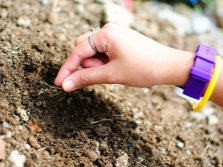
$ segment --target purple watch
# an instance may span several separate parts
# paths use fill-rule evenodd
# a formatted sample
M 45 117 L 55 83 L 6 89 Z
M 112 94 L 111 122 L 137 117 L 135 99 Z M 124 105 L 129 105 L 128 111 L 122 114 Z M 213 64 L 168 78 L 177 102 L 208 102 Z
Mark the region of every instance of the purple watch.
M 207 84 L 210 80 L 212 76 L 212 71 L 214 67 L 216 58 L 215 57 L 216 53 L 216 49 L 202 44 L 199 44 L 197 48 L 195 57 L 194 61 L 194 65 L 191 69 L 190 72 L 190 76 L 188 80 L 184 89 L 183 94 L 193 98 L 196 99 L 200 99 L 200 98 L 204 92 L 205 88 Z

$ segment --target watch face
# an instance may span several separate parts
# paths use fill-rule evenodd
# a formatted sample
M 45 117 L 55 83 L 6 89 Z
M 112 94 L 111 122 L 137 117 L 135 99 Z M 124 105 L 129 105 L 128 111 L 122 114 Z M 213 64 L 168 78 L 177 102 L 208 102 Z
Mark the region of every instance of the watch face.
M 178 95 L 186 99 L 191 103 L 195 103 L 194 102 L 198 103 L 200 100 L 195 99 L 183 94 L 184 89 L 180 87 L 176 86 L 178 87 L 175 87 L 174 92 Z

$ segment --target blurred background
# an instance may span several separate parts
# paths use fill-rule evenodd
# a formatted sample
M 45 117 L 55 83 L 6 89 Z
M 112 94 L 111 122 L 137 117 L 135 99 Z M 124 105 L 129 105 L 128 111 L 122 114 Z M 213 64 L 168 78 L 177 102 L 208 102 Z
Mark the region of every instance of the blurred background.
M 218 53 L 221 57 L 223 54 L 223 40 L 222 42 L 223 34 L 223 1 L 221 0 L 95 0 L 101 3 L 105 6 L 105 20 L 101 23 L 112 22 L 118 22 L 126 26 L 129 26 L 145 35 L 154 39 L 166 45 L 180 49 L 194 50 L 198 43 L 203 43 L 214 47 L 218 49 Z M 119 9 L 116 5 L 122 6 L 126 10 Z M 176 41 L 175 43 L 172 41 Z

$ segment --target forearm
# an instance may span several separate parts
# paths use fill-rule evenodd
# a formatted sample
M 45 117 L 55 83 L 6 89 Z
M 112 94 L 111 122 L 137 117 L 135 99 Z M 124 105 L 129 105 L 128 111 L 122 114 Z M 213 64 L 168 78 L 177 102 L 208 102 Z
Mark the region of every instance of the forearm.
M 164 84 L 167 85 L 175 85 L 184 87 L 188 79 L 190 74 L 190 70 L 194 63 L 194 52 L 184 51 L 175 49 L 171 49 L 170 51 L 170 55 L 166 55 L 169 56 L 169 61 L 171 61 L 165 70 L 169 73 L 168 74 L 164 76 L 165 82 Z

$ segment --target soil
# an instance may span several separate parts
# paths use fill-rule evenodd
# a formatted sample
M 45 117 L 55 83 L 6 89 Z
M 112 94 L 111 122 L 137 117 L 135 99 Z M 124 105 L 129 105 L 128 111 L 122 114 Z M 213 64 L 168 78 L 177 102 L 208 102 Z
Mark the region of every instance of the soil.
M 196 119 L 189 103 L 173 93 L 173 86 L 157 86 L 149 88 L 133 88 L 120 85 L 100 85 L 92 86 L 66 94 L 61 88 L 53 86 L 53 81 L 60 67 L 73 48 L 73 44 L 76 37 L 86 32 L 92 27 L 102 26 L 104 22 L 104 10 L 101 4 L 88 0 L 81 1 L 75 0 L 60 0 L 56 5 L 56 0 L 52 1 L 20 0 L 0 0 L 0 167 L 18 166 L 12 157 L 13 152 L 18 151 L 17 160 L 22 159 L 25 167 L 78 166 L 82 167 L 111 166 L 121 167 L 130 166 L 139 167 L 148 166 L 153 167 L 162 166 L 169 167 L 208 166 L 223 166 L 223 130 L 221 124 L 223 116 L 222 109 L 210 102 L 204 110 L 212 113 L 220 121 L 214 123 L 210 121 L 210 115 L 205 115 L 200 119 Z M 181 49 L 194 50 L 198 42 L 197 36 L 180 37 L 176 35 L 174 28 L 167 22 L 158 20 L 154 15 L 145 14 L 145 4 L 136 4 L 134 13 L 136 20 L 131 27 L 146 35 L 169 46 Z M 139 21 L 147 25 L 145 30 L 138 27 Z

